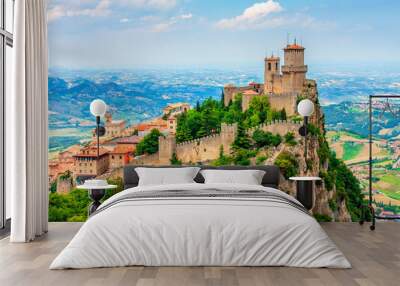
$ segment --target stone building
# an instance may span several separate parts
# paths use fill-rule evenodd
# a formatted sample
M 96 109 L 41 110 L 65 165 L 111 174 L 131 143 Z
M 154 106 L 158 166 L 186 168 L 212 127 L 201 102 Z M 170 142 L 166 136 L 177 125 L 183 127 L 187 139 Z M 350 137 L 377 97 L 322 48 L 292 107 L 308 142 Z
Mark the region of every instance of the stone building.
M 170 134 L 176 134 L 177 122 L 177 118 L 173 116 L 170 116 L 167 120 L 167 128 Z
M 48 168 L 49 180 L 49 184 L 57 180 L 58 176 L 63 173 L 74 168 L 74 158 L 73 156 L 79 153 L 81 148 L 80 145 L 73 145 L 65 150 L 60 152 L 57 157 L 51 160 L 49 160 Z
M 79 182 L 79 178 L 87 178 L 94 177 L 100 175 L 104 173 L 108 170 L 109 166 L 109 150 L 102 148 L 100 148 L 99 157 L 97 155 L 97 147 L 93 146 L 89 146 L 82 149 L 78 154 L 74 155 L 74 175 Z
M 137 131 L 139 136 L 143 137 L 148 134 L 154 129 L 158 129 L 161 133 L 168 134 L 168 132 L 169 134 L 167 121 L 161 118 L 154 118 L 154 119 L 139 124 L 134 127 Z
M 284 65 L 280 67 L 280 58 L 272 56 L 265 59 L 264 86 L 264 94 L 297 94 L 302 91 L 304 82 L 306 78 L 306 74 L 308 69 L 306 65 L 304 65 L 304 52 L 305 48 L 299 45 L 295 42 L 294 44 L 288 44 L 284 49 Z
M 188 103 L 180 102 L 178 103 L 172 103 L 167 105 L 163 110 L 163 115 L 170 116 L 176 116 L 180 114 L 189 110 L 190 109 L 190 105 Z
M 113 120 L 112 117 L 111 113 L 107 112 L 105 115 L 105 126 L 106 132 L 105 137 L 109 137 L 110 138 L 122 136 L 126 124 L 125 120 Z
M 308 68 L 304 63 L 304 54 L 305 48 L 295 42 L 292 44 L 288 44 L 284 49 L 284 65 L 281 67 L 280 57 L 274 55 L 265 58 L 264 83 L 251 83 L 247 86 L 243 87 L 239 87 L 229 84 L 224 87 L 224 104 L 227 105 L 234 100 L 237 94 L 242 94 L 242 107 L 243 111 L 247 110 L 252 99 L 257 96 L 267 96 L 270 101 L 271 107 L 277 110 L 285 109 L 288 116 L 296 114 L 296 104 L 297 96 L 302 92 L 305 81 Z
M 133 159 L 133 155 L 136 148 L 131 145 L 127 144 L 117 144 L 117 146 L 110 152 L 109 153 L 109 168 L 113 169 L 117 168 L 122 167 L 129 164 L 129 162 Z

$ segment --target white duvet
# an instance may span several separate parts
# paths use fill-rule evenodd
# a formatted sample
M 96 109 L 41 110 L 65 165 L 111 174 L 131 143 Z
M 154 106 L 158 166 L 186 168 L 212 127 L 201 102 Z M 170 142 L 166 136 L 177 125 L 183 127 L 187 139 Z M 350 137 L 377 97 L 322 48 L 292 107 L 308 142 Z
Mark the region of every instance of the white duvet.
M 350 264 L 327 235 L 315 219 L 292 206 L 260 199 L 228 198 L 159 198 L 135 201 L 124 201 L 111 206 L 95 215 L 86 222 L 68 245 L 51 264 L 49 269 L 107 267 L 135 265 L 156 266 L 280 266 L 350 268 Z M 280 194 L 294 201 L 295 199 L 278 190 L 261 186 L 230 184 L 183 184 L 175 185 L 138 187 L 126 190 L 108 199 L 100 208 L 131 192 L 174 190 L 203 190 L 207 188 L 234 190 L 263 190 L 271 193 Z

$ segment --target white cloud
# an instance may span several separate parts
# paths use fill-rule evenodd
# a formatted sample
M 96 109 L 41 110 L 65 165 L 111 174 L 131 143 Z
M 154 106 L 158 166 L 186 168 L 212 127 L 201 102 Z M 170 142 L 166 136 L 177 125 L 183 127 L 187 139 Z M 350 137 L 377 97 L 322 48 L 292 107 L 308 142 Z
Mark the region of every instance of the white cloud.
M 180 18 L 183 19 L 190 19 L 194 16 L 190 13 L 186 14 L 184 14 L 180 15 Z
M 176 6 L 177 2 L 176 0 L 115 0 L 115 2 L 119 2 L 121 5 L 145 8 L 164 9 L 168 9 L 172 8 Z
M 58 19 L 63 17 L 86 16 L 94 17 L 105 16 L 109 15 L 111 12 L 110 8 L 111 2 L 110 0 L 100 0 L 97 5 L 91 8 L 69 7 L 62 4 L 58 4 L 54 6 L 48 10 L 48 21 L 50 22 Z
M 130 22 L 130 19 L 126 18 L 122 18 L 121 20 L 120 18 L 120 23 L 126 23 Z
M 48 10 L 48 21 L 50 22 L 64 17 L 87 16 L 93 17 L 106 16 L 110 15 L 115 8 L 119 6 L 135 8 L 140 9 L 170 9 L 176 5 L 176 0 L 105 0 L 83 0 L 79 1 L 75 0 L 65 0 L 61 1 L 57 0 L 53 0 L 52 5 Z
M 265 1 L 267 2 L 256 3 L 249 7 L 245 9 L 241 15 L 231 18 L 223 19 L 217 22 L 216 27 L 223 29 L 244 28 L 253 25 L 257 25 L 261 22 L 265 21 L 268 15 L 280 12 L 284 9 L 282 7 L 279 3 L 272 0 Z
M 189 20 L 193 18 L 193 15 L 190 13 L 186 14 L 182 14 L 175 17 L 172 17 L 167 20 L 167 21 L 154 25 L 152 29 L 150 29 L 154 32 L 164 32 L 170 30 L 172 27 L 180 22 Z
M 64 6 L 60 5 L 57 5 L 48 10 L 47 15 L 48 21 L 50 22 L 55 20 L 66 16 L 66 10 Z

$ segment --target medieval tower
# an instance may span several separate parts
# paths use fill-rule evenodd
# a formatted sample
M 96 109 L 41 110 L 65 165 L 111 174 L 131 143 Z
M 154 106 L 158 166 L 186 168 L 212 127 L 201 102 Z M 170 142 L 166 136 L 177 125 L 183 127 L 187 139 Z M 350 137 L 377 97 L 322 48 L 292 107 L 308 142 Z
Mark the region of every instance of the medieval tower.
M 304 52 L 305 48 L 299 45 L 298 45 L 295 40 L 294 44 L 289 45 L 288 44 L 284 50 L 284 64 L 282 67 L 283 78 L 282 81 L 282 93 L 300 93 L 303 87 L 304 82 L 306 78 L 306 75 L 308 68 L 304 63 Z
M 304 63 L 304 54 L 305 48 L 299 45 L 295 42 L 292 44 L 288 44 L 284 49 L 284 64 L 282 67 L 282 75 L 280 69 L 280 58 L 272 56 L 265 58 L 264 90 L 264 94 L 292 94 L 301 92 L 305 80 L 308 67 Z
M 264 93 L 268 94 L 275 93 L 282 93 L 282 85 L 280 69 L 280 57 L 274 57 L 273 55 L 270 57 L 266 57 L 265 60 L 264 81 Z
M 251 83 L 247 86 L 241 87 L 237 87 L 230 84 L 224 87 L 224 104 L 227 105 L 234 100 L 236 94 L 242 94 L 242 110 L 245 111 L 248 107 L 253 97 L 260 96 L 268 96 L 272 108 L 279 110 L 285 109 L 288 116 L 296 114 L 296 103 L 297 97 L 302 91 L 308 68 L 304 63 L 304 56 L 305 48 L 295 42 L 291 44 L 287 44 L 284 49 L 284 65 L 281 67 L 280 56 L 274 56 L 266 57 L 264 61 L 265 65 L 264 70 L 264 84 L 259 84 Z

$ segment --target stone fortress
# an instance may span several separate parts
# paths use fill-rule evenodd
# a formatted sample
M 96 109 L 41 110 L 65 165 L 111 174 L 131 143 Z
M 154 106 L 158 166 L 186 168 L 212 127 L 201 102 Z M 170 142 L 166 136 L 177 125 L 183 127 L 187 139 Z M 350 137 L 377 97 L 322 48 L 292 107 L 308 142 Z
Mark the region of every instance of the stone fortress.
M 164 137 L 159 137 L 159 152 L 151 155 L 145 155 L 136 157 L 132 164 L 143 165 L 170 165 L 170 160 L 175 152 L 178 159 L 184 164 L 205 163 L 217 159 L 220 154 L 221 145 L 225 154 L 230 154 L 231 150 L 231 145 L 235 140 L 237 133 L 237 123 L 231 124 L 222 123 L 220 133 L 180 143 L 176 143 L 175 135 L 171 134 Z M 257 126 L 246 131 L 250 136 L 254 131 L 258 129 L 283 136 L 288 132 L 296 133 L 301 125 L 301 123 L 289 121 L 275 121 Z
M 297 44 L 295 39 L 294 44 L 288 44 L 284 49 L 284 65 L 280 67 L 280 58 L 273 55 L 265 58 L 265 65 L 264 84 L 252 82 L 247 86 L 243 87 L 239 87 L 229 84 L 224 87 L 224 103 L 226 106 L 235 99 L 238 94 L 242 94 L 242 107 L 243 111 L 247 110 L 253 97 L 264 96 L 268 97 L 270 104 L 273 109 L 280 110 L 285 109 L 287 116 L 292 116 L 296 114 L 296 104 L 297 98 L 303 90 L 306 80 L 307 67 L 304 63 L 304 54 L 305 48 Z M 135 158 L 132 164 L 157 165 L 169 165 L 173 154 L 184 164 L 209 162 L 218 158 L 220 153 L 221 145 L 225 154 L 230 154 L 231 145 L 235 140 L 237 132 L 237 124 L 230 125 L 222 123 L 220 133 L 177 144 L 175 136 L 175 132 L 171 132 L 165 137 L 159 137 L 159 152 L 151 155 L 145 155 Z M 301 124 L 290 121 L 277 121 L 266 124 L 263 124 L 257 127 L 247 131 L 251 135 L 257 128 L 266 131 L 283 136 L 288 132 L 292 132 L 296 133 Z
M 296 104 L 297 96 L 301 93 L 306 79 L 306 75 L 308 68 L 304 63 L 304 54 L 305 48 L 295 42 L 292 44 L 288 44 L 284 49 L 284 65 L 281 67 L 280 58 L 274 55 L 265 58 L 264 79 L 264 84 L 252 82 L 247 86 L 243 87 L 239 87 L 229 84 L 224 87 L 224 104 L 227 106 L 230 102 L 234 100 L 237 94 L 242 94 L 242 107 L 243 111 L 247 110 L 252 99 L 257 96 L 268 96 L 272 108 L 279 110 L 284 109 L 289 117 L 296 113 Z

